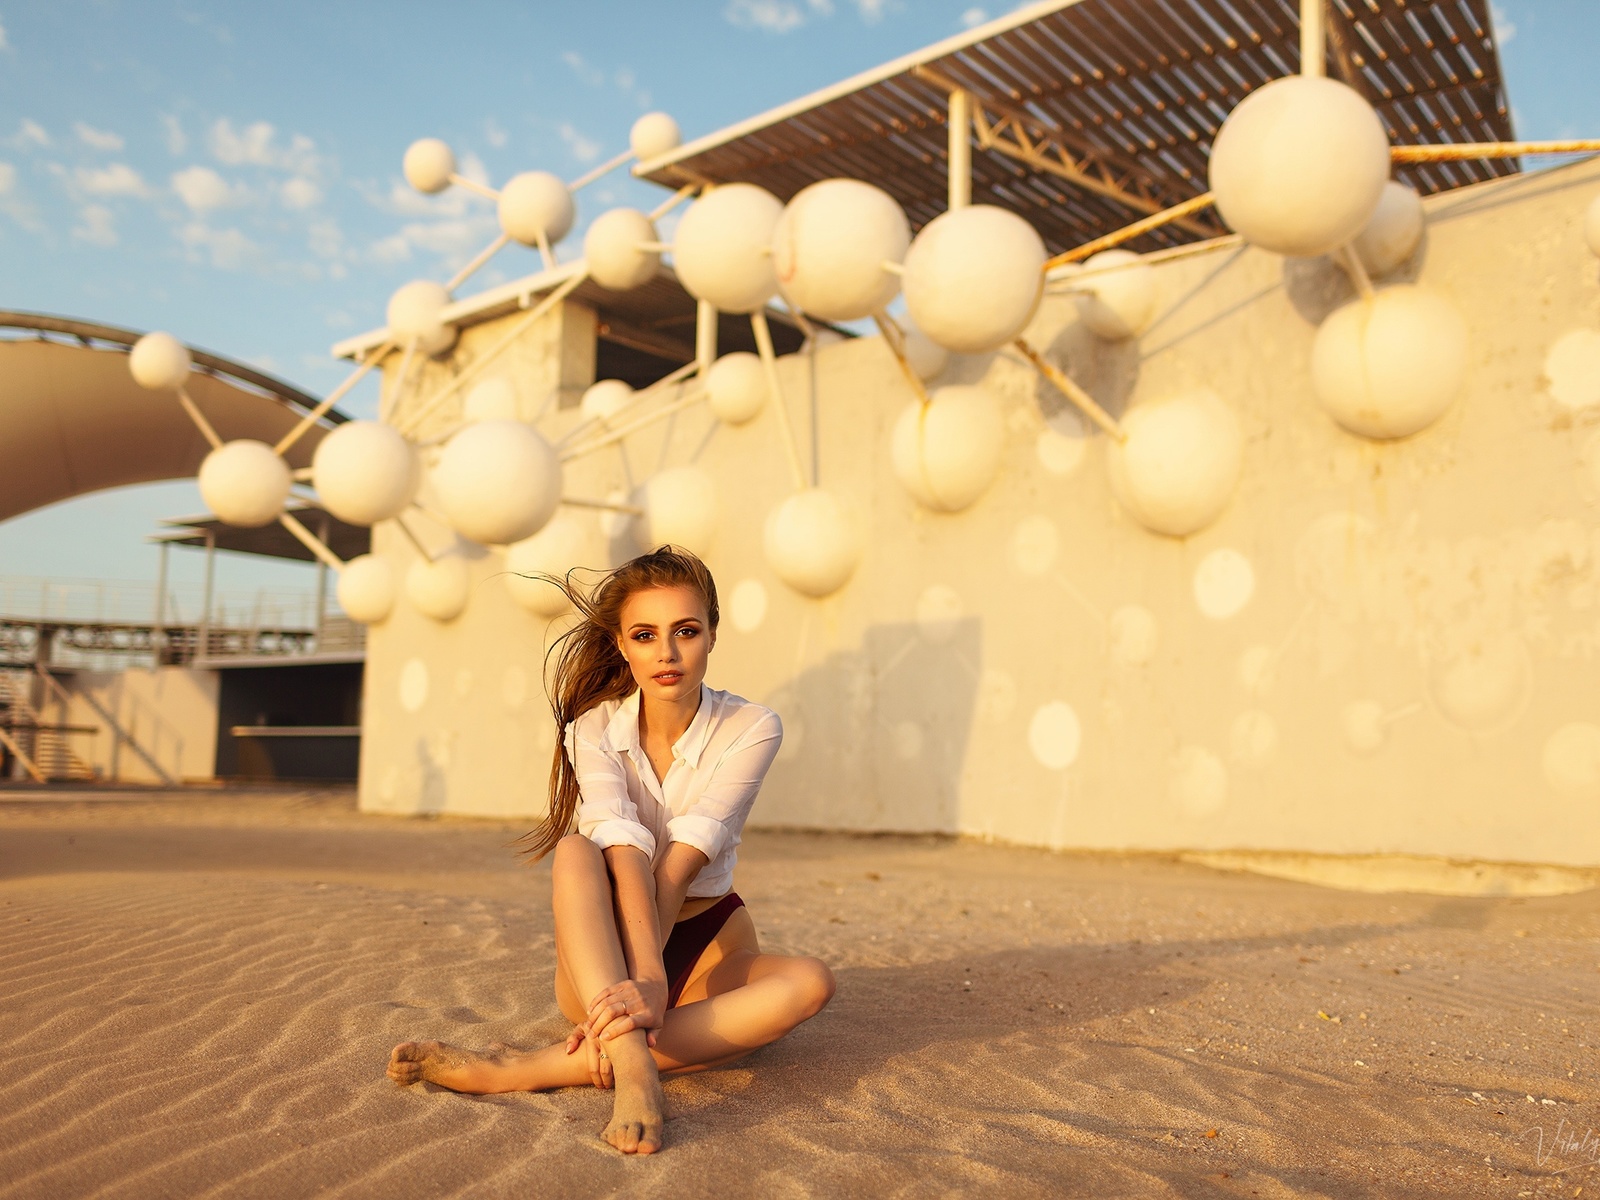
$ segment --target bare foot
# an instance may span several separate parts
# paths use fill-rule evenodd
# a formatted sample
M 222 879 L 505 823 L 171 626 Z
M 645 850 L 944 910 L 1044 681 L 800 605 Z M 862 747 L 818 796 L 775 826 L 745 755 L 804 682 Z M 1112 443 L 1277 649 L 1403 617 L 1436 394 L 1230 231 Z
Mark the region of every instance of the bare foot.
M 664 1100 L 656 1064 L 640 1038 L 638 1048 L 624 1048 L 612 1042 L 615 1097 L 612 1118 L 601 1136 L 622 1153 L 651 1154 L 661 1149 L 663 1141 Z M 635 1035 L 627 1035 L 627 1040 L 632 1041 Z
M 476 1093 L 486 1091 L 487 1075 L 500 1065 L 500 1052 L 511 1049 L 500 1042 L 482 1054 L 436 1041 L 400 1043 L 392 1052 L 386 1074 L 399 1085 L 404 1086 L 424 1081 L 456 1091 Z

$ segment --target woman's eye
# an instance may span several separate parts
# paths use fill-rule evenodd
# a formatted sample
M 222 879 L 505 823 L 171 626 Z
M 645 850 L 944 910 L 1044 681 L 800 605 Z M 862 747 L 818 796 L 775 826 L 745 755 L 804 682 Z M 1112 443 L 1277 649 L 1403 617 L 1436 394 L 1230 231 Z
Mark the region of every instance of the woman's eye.
M 690 637 L 695 637 L 699 631 L 691 627 L 686 627 L 678 630 L 679 636 Z

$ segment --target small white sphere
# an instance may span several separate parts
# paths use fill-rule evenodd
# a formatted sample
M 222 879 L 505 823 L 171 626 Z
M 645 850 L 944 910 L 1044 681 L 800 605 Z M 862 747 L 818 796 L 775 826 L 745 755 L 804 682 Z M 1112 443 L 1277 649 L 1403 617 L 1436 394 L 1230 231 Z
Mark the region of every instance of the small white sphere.
M 769 514 L 764 528 L 764 554 L 776 574 L 793 589 L 813 598 L 825 597 L 846 584 L 859 561 L 861 550 L 860 537 L 854 518 L 842 502 L 830 492 L 812 488 L 793 494 Z
M 630 385 L 620 379 L 608 379 L 596 382 L 584 392 L 580 405 L 580 413 L 583 420 L 599 422 L 603 427 L 607 427 L 618 413 L 633 403 L 636 393 Z
M 903 409 L 891 434 L 891 463 L 897 479 L 920 504 L 937 511 L 956 512 L 966 508 L 987 490 L 999 473 L 1005 440 L 1005 426 L 995 400 L 978 386 L 950 385 L 933 392 L 927 405 L 914 400 Z
M 480 381 L 467 392 L 462 407 L 462 421 L 473 423 L 488 420 L 519 420 L 519 405 L 516 391 L 511 382 L 503 377 L 493 376 Z
M 768 398 L 769 388 L 762 362 L 756 354 L 744 351 L 737 351 L 723 355 L 714 361 L 706 374 L 705 383 L 710 408 L 718 419 L 733 425 L 744 424 L 758 415 Z
M 419 558 L 408 568 L 405 584 L 406 596 L 421 613 L 437 621 L 446 622 L 453 620 L 464 611 L 470 597 L 470 582 L 466 559 L 458 553 L 446 553 L 431 561 Z
M 590 224 L 584 239 L 584 254 L 590 276 L 601 286 L 618 291 L 630 290 L 650 281 L 659 272 L 660 252 L 643 248 L 642 243 L 656 243 L 658 236 L 654 224 L 646 214 L 632 208 L 616 208 L 603 213 Z
M 454 345 L 457 335 L 456 328 L 440 320 L 440 313 L 452 300 L 450 293 L 442 284 L 431 280 L 415 280 L 400 287 L 390 298 L 386 312 L 389 332 L 401 346 L 415 338 L 418 350 L 429 355 L 442 354 Z
M 154 390 L 175 390 L 186 382 L 191 366 L 191 356 L 188 348 L 170 334 L 158 331 L 144 335 L 134 344 L 129 357 L 129 370 L 136 382 L 142 387 Z
M 521 422 L 497 420 L 473 424 L 455 435 L 446 445 L 431 475 L 442 513 L 453 529 L 469 540 L 491 545 L 508 544 L 531 536 L 549 520 L 560 501 L 562 474 L 559 459 L 550 444 L 532 427 Z
M 1371 301 L 1356 299 L 1325 318 L 1313 341 L 1311 367 L 1313 391 L 1319 403 L 1340 426 L 1359 436 L 1380 439 L 1401 438 L 1417 432 L 1438 420 L 1459 393 L 1465 380 L 1468 340 L 1465 323 L 1452 304 L 1434 292 L 1410 285 L 1397 285 L 1380 290 Z
M 779 289 L 770 248 L 774 230 L 784 208 L 774 195 L 750 183 L 733 183 L 711 189 L 689 206 L 677 227 L 673 243 L 673 265 L 686 291 L 728 313 L 752 313 L 764 307 Z
M 1425 215 L 1420 197 L 1411 187 L 1395 181 L 1389 181 L 1384 186 L 1377 208 L 1352 244 L 1363 266 L 1372 277 L 1385 275 L 1403 265 L 1413 254 L 1422 238 L 1425 222 Z
M 1143 525 L 1154 532 L 1183 538 L 1211 524 L 1229 503 L 1240 474 L 1243 450 L 1243 431 L 1237 414 L 1212 391 L 1201 390 L 1166 400 L 1142 404 L 1128 411 L 1121 422 L 1127 441 L 1107 441 L 1107 467 L 1113 491 L 1120 504 Z
M 1253 245 L 1289 256 L 1314 256 L 1328 253 L 1351 240 L 1362 230 L 1375 210 L 1390 172 L 1390 147 L 1383 123 L 1372 108 L 1353 88 L 1329 78 L 1294 75 L 1274 80 L 1247 95 L 1230 113 L 1214 140 L 1209 163 L 1209 183 L 1224 221 Z
M 977 205 L 944 213 L 927 224 L 913 240 L 905 258 L 902 285 L 909 314 L 918 327 L 936 343 L 956 353 L 980 353 L 997 349 L 1019 336 L 1035 312 L 1042 294 L 1046 249 L 1037 232 L 1020 216 L 995 206 Z
M 702 468 L 690 465 L 661 471 L 647 481 L 642 490 L 644 513 L 635 523 L 635 535 L 642 548 L 648 551 L 666 543 L 682 547 L 704 557 L 711 546 L 718 524 L 718 502 L 715 484 L 709 473 Z
M 602 565 L 604 555 L 598 544 L 598 527 L 592 515 L 562 508 L 537 534 L 509 546 L 505 560 L 507 589 L 518 603 L 537 615 L 552 619 L 568 611 L 572 605 L 565 593 L 548 582 L 529 576 L 549 575 L 563 578 L 574 567 Z
M 414 446 L 392 427 L 373 421 L 348 421 L 327 434 L 317 446 L 312 463 L 313 485 L 323 506 L 339 520 L 365 527 L 398 515 L 410 504 L 420 480 L 420 462 Z
M 499 223 L 506 235 L 524 245 L 538 246 L 541 235 L 552 247 L 567 235 L 575 221 L 576 209 L 572 194 L 564 182 L 554 175 L 544 171 L 531 171 L 516 175 L 501 188 L 498 206 Z
M 271 447 L 260 441 L 241 439 L 226 443 L 210 452 L 202 463 L 197 480 L 202 497 L 213 514 L 226 524 L 250 528 L 264 526 L 277 519 L 291 490 L 292 478 L 289 467 Z
M 1600 257 L 1600 195 L 1590 203 L 1585 212 L 1583 230 L 1586 243 L 1594 254 Z
M 1085 262 L 1078 303 L 1083 322 L 1097 335 L 1107 340 L 1118 341 L 1140 336 L 1149 326 L 1156 314 L 1158 294 L 1155 270 L 1137 254 L 1123 249 L 1109 249 L 1093 256 Z
M 921 381 L 929 382 L 943 373 L 949 362 L 950 352 L 928 337 L 914 326 L 903 327 L 904 352 L 908 363 Z
M 911 241 L 909 222 L 899 204 L 884 190 L 855 179 L 828 179 L 805 187 L 786 204 L 773 232 L 772 257 L 780 289 L 787 300 L 799 310 L 826 321 L 850 321 L 866 318 L 884 309 L 899 291 L 899 277 L 883 266 L 902 262 Z
M 648 161 L 665 154 L 678 147 L 681 141 L 681 133 L 677 121 L 667 113 L 657 111 L 645 114 L 636 120 L 630 129 L 629 140 L 630 150 L 639 161 Z
M 392 610 L 396 591 L 395 573 L 387 561 L 371 553 L 349 560 L 340 571 L 336 592 L 340 607 L 350 619 L 365 624 L 379 623 L 386 619 Z
M 456 171 L 456 161 L 451 147 L 438 138 L 424 138 L 412 143 L 404 155 L 403 172 L 409 184 L 417 191 L 426 194 L 438 193 L 450 185 L 451 177 Z

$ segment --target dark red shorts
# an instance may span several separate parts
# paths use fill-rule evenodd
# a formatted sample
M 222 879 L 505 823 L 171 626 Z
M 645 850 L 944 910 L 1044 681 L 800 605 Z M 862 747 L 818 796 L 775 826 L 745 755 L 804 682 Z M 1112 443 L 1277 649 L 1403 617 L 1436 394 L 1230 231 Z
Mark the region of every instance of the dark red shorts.
M 676 1006 L 697 962 L 705 950 L 714 940 L 733 912 L 745 904 L 737 893 L 731 892 L 702 912 L 675 924 L 663 950 L 663 964 L 669 985 L 668 1008 Z

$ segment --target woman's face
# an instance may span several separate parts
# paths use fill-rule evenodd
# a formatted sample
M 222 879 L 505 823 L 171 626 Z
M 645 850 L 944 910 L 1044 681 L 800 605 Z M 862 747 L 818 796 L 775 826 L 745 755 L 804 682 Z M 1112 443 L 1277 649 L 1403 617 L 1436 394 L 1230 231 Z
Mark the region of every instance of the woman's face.
M 705 604 L 695 590 L 685 587 L 665 587 L 636 591 L 625 602 L 620 613 L 619 646 L 644 697 L 669 703 L 697 695 L 716 636 L 710 628 Z

